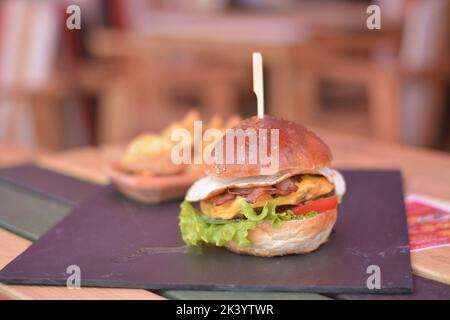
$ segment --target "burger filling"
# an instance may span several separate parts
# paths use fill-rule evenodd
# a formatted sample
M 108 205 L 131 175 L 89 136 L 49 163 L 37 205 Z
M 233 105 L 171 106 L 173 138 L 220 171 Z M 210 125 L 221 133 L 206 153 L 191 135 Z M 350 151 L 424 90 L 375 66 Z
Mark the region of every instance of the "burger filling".
M 334 193 L 334 184 L 322 175 L 296 175 L 270 186 L 263 186 L 248 188 L 228 188 L 221 193 L 200 201 L 200 211 L 196 209 L 188 202 L 183 202 L 181 206 L 180 227 L 184 241 L 190 245 L 196 245 L 202 242 L 215 244 L 220 246 L 230 241 L 234 242 L 241 246 L 247 246 L 251 244 L 247 238 L 248 232 L 256 227 L 257 223 L 264 221 L 271 223 L 276 228 L 282 221 L 295 220 L 302 220 L 312 218 L 323 212 L 336 208 L 339 199 Z
M 227 219 L 232 219 L 238 216 L 242 217 L 241 206 L 242 201 L 249 203 L 251 207 L 256 209 L 261 208 L 269 201 L 276 200 L 277 206 L 284 206 L 288 205 L 295 206 L 301 203 L 312 200 L 324 195 L 331 193 L 334 189 L 333 184 L 328 181 L 325 177 L 317 175 L 296 175 L 271 186 L 250 188 L 234 188 L 225 190 L 223 193 L 200 202 L 200 208 L 202 213 L 209 217 Z

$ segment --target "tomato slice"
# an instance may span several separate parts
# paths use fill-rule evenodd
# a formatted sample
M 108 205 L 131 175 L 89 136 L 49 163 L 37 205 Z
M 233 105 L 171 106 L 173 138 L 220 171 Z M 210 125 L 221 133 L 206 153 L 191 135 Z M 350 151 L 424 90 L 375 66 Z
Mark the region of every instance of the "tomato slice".
M 338 199 L 336 195 L 325 198 L 323 198 L 309 202 L 306 203 L 302 205 L 297 206 L 292 209 L 291 210 L 297 215 L 303 215 L 307 214 L 312 211 L 319 213 L 324 212 L 328 210 L 336 208 L 338 203 Z

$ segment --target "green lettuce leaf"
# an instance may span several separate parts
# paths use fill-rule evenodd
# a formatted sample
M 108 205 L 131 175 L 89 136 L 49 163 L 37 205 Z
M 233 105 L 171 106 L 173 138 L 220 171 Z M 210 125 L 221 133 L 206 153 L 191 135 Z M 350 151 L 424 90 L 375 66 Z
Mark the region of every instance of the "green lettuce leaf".
M 179 224 L 184 242 L 188 245 L 197 245 L 203 242 L 214 244 L 217 246 L 222 246 L 228 242 L 232 241 L 242 247 L 252 245 L 247 237 L 250 230 L 256 228 L 257 224 L 263 220 L 271 222 L 274 227 L 278 227 L 283 221 L 296 220 L 303 220 L 316 216 L 317 212 L 311 212 L 305 215 L 298 216 L 289 210 L 283 213 L 276 213 L 276 201 L 268 201 L 259 214 L 244 199 L 241 203 L 241 211 L 247 219 L 238 219 L 226 220 L 219 218 L 212 218 L 204 216 L 193 207 L 189 202 L 185 201 L 181 204 L 181 210 L 179 218 Z
M 241 206 L 241 211 L 248 220 L 254 221 L 258 222 L 263 220 L 267 220 L 271 221 L 273 226 L 276 227 L 280 225 L 282 221 L 278 216 L 276 212 L 276 201 L 268 201 L 260 213 L 261 214 L 257 214 L 250 204 L 243 200 L 242 199 Z
M 288 211 L 276 215 L 283 221 L 296 220 L 305 220 L 316 216 L 319 214 L 316 212 L 312 211 L 304 215 L 296 215 L 293 211 L 289 210 Z
M 235 221 L 223 224 L 210 224 L 206 223 L 201 214 L 188 202 L 184 201 L 181 205 L 181 210 L 179 218 L 179 224 L 184 242 L 188 245 L 197 245 L 203 242 L 215 244 L 217 246 L 222 246 L 228 242 L 232 241 L 242 247 L 251 245 L 251 242 L 247 238 L 249 230 L 256 228 L 257 222 L 249 220 L 245 220 Z
M 208 224 L 224 224 L 232 222 L 238 222 L 243 220 L 240 218 L 229 219 L 215 218 L 210 217 L 203 215 L 201 215 L 201 218 Z

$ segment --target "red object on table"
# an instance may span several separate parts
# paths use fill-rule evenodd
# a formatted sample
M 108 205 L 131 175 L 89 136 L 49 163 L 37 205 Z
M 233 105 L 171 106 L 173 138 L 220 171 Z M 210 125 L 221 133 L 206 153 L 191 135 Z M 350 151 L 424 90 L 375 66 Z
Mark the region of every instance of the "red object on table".
M 450 246 L 450 209 L 427 199 L 415 196 L 408 197 L 406 202 L 408 225 L 410 241 L 410 247 L 412 251 L 414 251 L 445 246 Z

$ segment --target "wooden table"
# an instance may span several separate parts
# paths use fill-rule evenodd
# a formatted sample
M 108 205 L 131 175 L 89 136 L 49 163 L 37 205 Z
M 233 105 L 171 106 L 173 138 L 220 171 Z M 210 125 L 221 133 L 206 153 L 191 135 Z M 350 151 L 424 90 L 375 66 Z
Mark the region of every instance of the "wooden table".
M 365 168 L 396 168 L 401 169 L 404 176 L 405 187 L 407 194 L 419 194 L 434 198 L 450 201 L 450 155 L 439 152 L 407 147 L 392 146 L 375 142 L 366 138 L 340 134 L 322 130 L 315 130 L 331 147 L 334 157 L 333 165 L 338 167 Z M 103 169 L 108 162 L 116 158 L 120 153 L 121 147 L 113 146 L 107 146 L 96 148 L 86 148 L 52 154 L 38 155 L 32 158 L 14 150 L 0 147 L 0 164 L 18 162 L 25 157 L 46 168 L 100 184 L 107 184 L 109 180 Z M 71 290 L 59 287 L 21 286 L 0 285 L 0 294 L 10 298 L 50 299 L 54 298 L 77 299 L 111 299 L 115 298 L 150 299 L 160 298 L 159 296 L 144 290 L 116 289 L 85 288 L 77 290 Z M 450 284 L 450 247 L 440 248 L 412 253 L 412 266 L 415 274 Z M 0 228 L 0 269 L 29 246 L 29 242 Z M 319 294 L 304 297 L 320 298 Z M 7 157 L 15 159 L 13 161 L 6 161 Z

